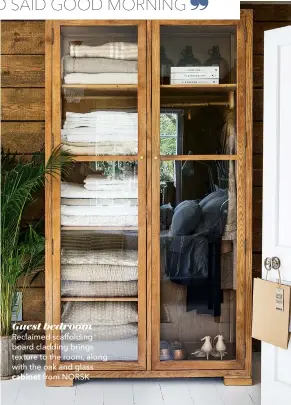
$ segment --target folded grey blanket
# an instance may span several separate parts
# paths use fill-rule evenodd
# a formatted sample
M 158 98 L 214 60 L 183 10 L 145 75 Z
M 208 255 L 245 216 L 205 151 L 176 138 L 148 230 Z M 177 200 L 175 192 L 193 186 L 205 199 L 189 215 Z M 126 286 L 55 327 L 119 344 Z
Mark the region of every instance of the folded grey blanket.
M 137 281 L 121 281 L 97 282 L 77 281 L 73 281 L 63 280 L 61 283 L 61 295 L 64 297 L 125 297 L 127 296 L 132 297 L 137 296 L 138 290 L 138 285 Z
M 138 322 L 137 304 L 130 302 L 65 302 L 62 307 L 62 313 L 61 318 L 62 322 L 72 324 L 79 324 L 98 325 L 102 326 L 109 325 L 121 325 L 131 323 Z
M 80 341 L 88 341 L 88 337 L 92 338 L 99 341 L 104 340 L 109 341 L 128 338 L 132 337 L 137 336 L 138 330 L 138 323 L 131 323 L 123 325 L 103 326 L 94 326 L 89 330 L 72 330 L 68 331 L 66 330 L 62 331 L 62 337 L 64 345 L 66 340 L 73 341 L 71 340 Z M 69 339 L 65 338 L 69 335 Z
M 136 73 L 138 70 L 138 64 L 136 60 L 125 60 L 105 58 L 75 58 L 68 55 L 63 58 L 63 69 L 65 73 Z
M 75 265 L 71 264 L 66 265 L 62 265 L 61 270 L 61 279 L 79 282 L 122 282 L 136 280 L 138 279 L 138 266 L 123 266 L 121 263 L 117 265 L 104 265 L 94 264 L 90 265 L 86 264 L 79 264 Z
M 67 249 L 63 248 L 61 254 L 61 264 L 85 264 L 94 265 L 98 264 L 107 265 L 111 265 L 128 266 L 132 267 L 138 265 L 138 251 L 134 250 L 122 250 L 118 249 L 110 250 L 98 250 L 94 251 L 86 250 L 77 250 Z

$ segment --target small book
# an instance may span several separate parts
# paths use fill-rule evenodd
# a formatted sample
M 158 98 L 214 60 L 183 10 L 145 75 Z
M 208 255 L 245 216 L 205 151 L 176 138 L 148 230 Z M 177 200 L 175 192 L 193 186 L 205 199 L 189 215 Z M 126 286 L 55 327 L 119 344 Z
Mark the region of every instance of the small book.
M 171 84 L 219 84 L 219 79 L 172 79 L 171 77 Z
M 192 79 L 219 79 L 219 72 L 212 73 L 204 72 L 206 73 L 198 72 L 192 72 L 188 73 L 188 72 L 181 73 L 177 73 L 173 72 L 175 73 L 171 73 L 171 79 L 181 79 L 185 80 Z
M 198 73 L 217 74 L 218 78 L 219 76 L 219 66 L 196 66 L 198 67 L 192 66 L 187 66 L 183 67 L 171 67 L 171 74 L 176 73 Z

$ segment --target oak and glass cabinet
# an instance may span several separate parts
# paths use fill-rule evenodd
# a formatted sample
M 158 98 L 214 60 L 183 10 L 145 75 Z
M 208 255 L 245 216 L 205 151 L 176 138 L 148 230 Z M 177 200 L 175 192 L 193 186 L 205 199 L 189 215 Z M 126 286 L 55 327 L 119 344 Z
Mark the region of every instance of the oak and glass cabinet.
M 245 10 L 238 21 L 46 21 L 46 156 L 48 160 L 53 151 L 66 154 L 71 163 L 48 179 L 46 189 L 46 323 L 62 326 L 47 334 L 47 385 L 71 385 L 74 378 L 85 372 L 92 378 L 223 377 L 226 384 L 251 384 L 251 249 L 252 61 L 252 14 Z

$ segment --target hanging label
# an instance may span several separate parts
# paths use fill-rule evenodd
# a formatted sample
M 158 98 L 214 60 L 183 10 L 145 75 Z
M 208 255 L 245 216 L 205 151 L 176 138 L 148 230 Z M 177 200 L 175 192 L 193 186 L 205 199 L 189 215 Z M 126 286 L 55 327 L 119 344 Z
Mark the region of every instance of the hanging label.
M 284 311 L 284 290 L 281 288 L 276 288 L 276 310 L 280 311 Z

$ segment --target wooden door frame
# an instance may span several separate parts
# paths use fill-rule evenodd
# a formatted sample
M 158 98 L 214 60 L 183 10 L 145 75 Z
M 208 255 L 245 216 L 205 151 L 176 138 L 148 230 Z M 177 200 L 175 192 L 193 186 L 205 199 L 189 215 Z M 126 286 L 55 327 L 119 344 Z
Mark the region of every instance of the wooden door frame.
M 47 363 L 56 366 L 57 370 L 66 370 L 64 366 L 72 365 L 73 370 L 88 370 L 87 366 L 91 366 L 93 371 L 106 371 L 110 370 L 131 371 L 141 371 L 146 369 L 146 330 L 147 326 L 146 309 L 146 272 L 147 268 L 146 253 L 147 244 L 146 237 L 146 186 L 147 146 L 146 142 L 147 128 L 147 63 L 146 46 L 147 38 L 146 21 L 140 20 L 132 21 L 120 20 L 116 21 L 112 20 L 59 20 L 54 21 L 46 21 L 46 123 L 46 160 L 50 155 L 53 149 L 61 143 L 62 103 L 61 61 L 61 26 L 136 26 L 138 30 L 138 112 L 138 155 L 134 157 L 119 158 L 118 156 L 90 156 L 76 160 L 80 161 L 129 160 L 138 161 L 138 193 L 139 197 L 138 212 L 138 261 L 139 265 L 138 288 L 138 361 L 78 362 L 61 362 L 58 358 Z M 46 299 L 46 322 L 57 326 L 61 321 L 61 281 L 60 277 L 61 219 L 60 209 L 61 205 L 60 184 L 60 177 L 53 177 L 46 187 Z M 53 350 L 47 350 L 47 355 L 59 356 L 61 351 L 57 348 Z M 55 330 L 52 335 L 57 338 L 61 332 Z
M 233 376 L 236 370 L 240 371 L 249 379 L 251 375 L 251 328 L 252 254 L 252 120 L 252 10 L 241 10 L 241 20 L 229 21 L 204 21 L 156 20 L 151 22 L 152 52 L 152 153 L 152 204 L 151 208 L 152 220 L 151 236 L 152 240 L 151 293 L 152 306 L 151 319 L 151 347 L 152 369 L 156 371 L 193 370 L 225 370 L 226 374 L 233 370 Z M 236 333 L 236 360 L 232 360 L 219 362 L 215 361 L 174 361 L 160 362 L 159 357 L 160 332 L 160 203 L 159 182 L 160 162 L 159 150 L 160 146 L 159 132 L 160 110 L 160 25 L 212 25 L 237 26 L 237 58 L 239 58 L 237 70 L 237 129 L 238 133 L 237 158 L 238 177 L 242 180 L 237 185 L 238 213 L 238 225 L 237 282 L 237 303 L 236 308 L 237 312 Z

